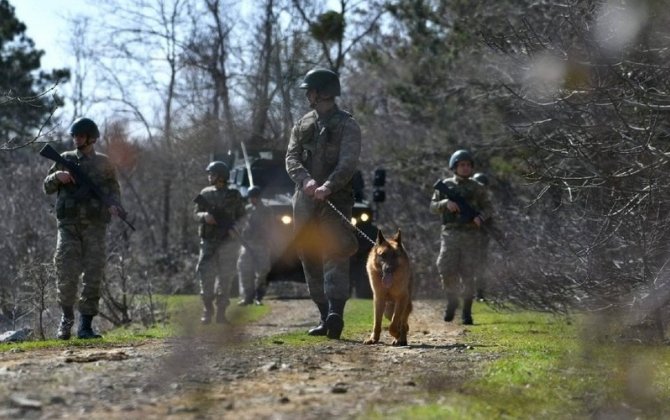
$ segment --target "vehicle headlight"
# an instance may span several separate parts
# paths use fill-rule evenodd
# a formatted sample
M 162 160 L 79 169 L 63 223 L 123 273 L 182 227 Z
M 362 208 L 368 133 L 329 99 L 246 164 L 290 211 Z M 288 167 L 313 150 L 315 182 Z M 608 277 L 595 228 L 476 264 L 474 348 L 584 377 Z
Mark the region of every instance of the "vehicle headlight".
M 366 221 L 370 220 L 370 215 L 366 213 L 362 213 L 360 216 L 360 220 L 363 222 L 368 222 Z
M 351 220 L 351 224 L 355 226 L 356 226 L 358 221 L 357 220 L 355 217 L 352 217 Z
M 283 215 L 280 219 L 283 224 L 288 225 L 292 223 L 292 217 L 288 215 Z

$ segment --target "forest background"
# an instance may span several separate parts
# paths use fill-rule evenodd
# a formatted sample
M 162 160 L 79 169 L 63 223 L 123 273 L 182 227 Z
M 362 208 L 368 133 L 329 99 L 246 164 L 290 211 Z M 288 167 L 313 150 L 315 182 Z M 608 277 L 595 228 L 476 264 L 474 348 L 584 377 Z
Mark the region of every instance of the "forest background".
M 434 262 L 439 249 L 439 218 L 427 211 L 434 181 L 448 175 L 447 162 L 454 150 L 467 148 L 476 156 L 476 170 L 488 174 L 496 208 L 496 225 L 506 234 L 506 249 L 493 244 L 489 302 L 562 313 L 578 310 L 598 311 L 606 321 L 627 326 L 653 325 L 652 339 L 663 338 L 670 299 L 668 280 L 668 167 L 670 93 L 668 71 L 669 13 L 661 0 L 517 1 L 414 0 L 317 2 L 298 0 L 257 0 L 243 13 L 223 0 L 137 0 L 96 2 L 96 17 L 71 17 L 71 52 L 77 64 L 71 68 L 41 71 L 40 56 L 8 0 L 0 0 L 0 176 L 0 215 L 0 320 L 10 326 L 56 319 L 52 259 L 56 230 L 52 198 L 44 195 L 40 186 L 50 164 L 37 153 L 45 141 L 70 148 L 66 127 L 78 116 L 86 115 L 100 123 L 103 134 L 97 146 L 117 164 L 125 206 L 138 230 L 131 234 L 123 223 L 112 222 L 102 316 L 117 325 L 152 318 L 139 295 L 193 291 L 198 242 L 190 198 L 205 185 L 204 168 L 212 156 L 222 155 L 241 144 L 284 152 L 291 126 L 308 109 L 298 85 L 307 70 L 320 65 L 340 73 L 344 90 L 339 105 L 352 112 L 364 131 L 360 167 L 369 186 L 374 168 L 387 169 L 386 199 L 375 221 L 386 233 L 400 227 L 415 262 L 418 297 L 441 295 Z M 55 87 L 68 85 L 67 96 Z

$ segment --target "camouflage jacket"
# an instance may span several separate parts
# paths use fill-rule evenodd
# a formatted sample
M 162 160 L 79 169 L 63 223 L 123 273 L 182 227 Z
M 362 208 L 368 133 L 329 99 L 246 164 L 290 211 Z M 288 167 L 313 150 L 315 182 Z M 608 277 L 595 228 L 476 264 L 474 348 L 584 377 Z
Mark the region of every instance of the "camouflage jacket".
M 57 193 L 56 214 L 59 225 L 64 224 L 101 222 L 108 223 L 111 219 L 111 214 L 108 209 L 99 198 L 92 192 L 75 183 L 61 184 L 56 177 L 55 172 L 66 169 L 56 162 L 50 169 L 43 183 L 43 188 L 46 194 Z M 106 155 L 94 152 L 87 157 L 77 149 L 60 154 L 63 158 L 78 164 L 82 170 L 100 190 L 114 201 L 120 203 L 120 189 L 115 170 L 109 159 Z
M 442 182 L 453 188 L 472 208 L 478 212 L 482 220 L 489 220 L 493 215 L 493 209 L 487 188 L 481 184 L 469 178 L 463 178 L 455 176 L 442 180 Z M 473 223 L 466 225 L 460 223 L 458 213 L 452 213 L 448 211 L 446 203 L 447 198 L 442 192 L 435 190 L 431 199 L 430 208 L 431 212 L 442 215 L 442 223 L 445 228 L 460 228 L 475 227 Z
M 270 234 L 272 226 L 273 211 L 262 203 L 256 206 L 249 204 L 246 207 L 246 219 L 241 231 L 242 237 L 252 246 L 267 246 L 271 235 Z
M 231 225 L 239 220 L 245 213 L 244 201 L 239 191 L 235 189 L 223 188 L 218 189 L 214 186 L 207 186 L 199 193 L 208 202 L 212 209 L 208 209 L 201 205 L 197 204 L 194 207 L 194 217 L 196 221 L 200 222 L 199 231 L 200 238 L 211 240 L 220 240 L 226 238 L 226 232 L 215 225 L 206 224 L 203 213 L 208 211 L 218 220 L 224 219 L 230 221 Z
M 331 198 L 337 200 L 340 196 L 349 198 L 352 193 L 351 179 L 357 168 L 361 145 L 361 134 L 360 127 L 350 114 L 336 107 L 326 115 L 319 116 L 316 111 L 312 111 L 303 116 L 293 127 L 286 155 L 286 168 L 289 175 L 299 189 L 307 178 L 311 177 L 320 185 L 328 187 L 332 193 Z

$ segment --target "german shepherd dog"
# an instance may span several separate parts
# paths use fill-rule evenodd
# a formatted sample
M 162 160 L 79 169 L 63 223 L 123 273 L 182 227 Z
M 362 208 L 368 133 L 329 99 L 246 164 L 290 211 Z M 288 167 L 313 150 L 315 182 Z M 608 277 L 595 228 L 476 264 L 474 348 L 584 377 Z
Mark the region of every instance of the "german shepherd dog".
M 391 345 L 398 346 L 407 346 L 407 334 L 409 330 L 408 318 L 412 310 L 412 278 L 409 258 L 401 242 L 401 232 L 398 228 L 397 233 L 389 240 L 385 239 L 381 231 L 378 232 L 375 244 L 369 253 L 366 266 L 371 287 L 373 292 L 374 310 L 374 321 L 372 334 L 363 344 L 373 344 L 379 342 L 383 316 L 390 320 L 389 333 L 394 339 Z

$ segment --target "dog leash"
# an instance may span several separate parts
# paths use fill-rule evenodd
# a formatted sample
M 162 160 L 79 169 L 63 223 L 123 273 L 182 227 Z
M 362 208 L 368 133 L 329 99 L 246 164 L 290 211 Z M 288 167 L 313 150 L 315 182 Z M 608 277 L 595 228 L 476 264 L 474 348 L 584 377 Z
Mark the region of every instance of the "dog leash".
M 328 199 L 325 199 L 326 203 L 330 206 L 331 209 L 337 213 L 346 224 L 353 228 L 356 233 L 366 240 L 373 246 L 376 244 L 373 240 L 352 223 L 350 219 L 346 217 L 343 213 L 338 210 L 332 202 Z M 313 179 L 309 171 L 305 170 L 308 176 Z
M 330 200 L 325 200 L 327 203 L 341 218 L 343 220 L 350 226 L 354 229 L 354 231 L 369 242 L 373 246 L 375 245 L 375 241 L 374 241 L 361 230 L 356 226 L 341 212 L 340 212 Z

